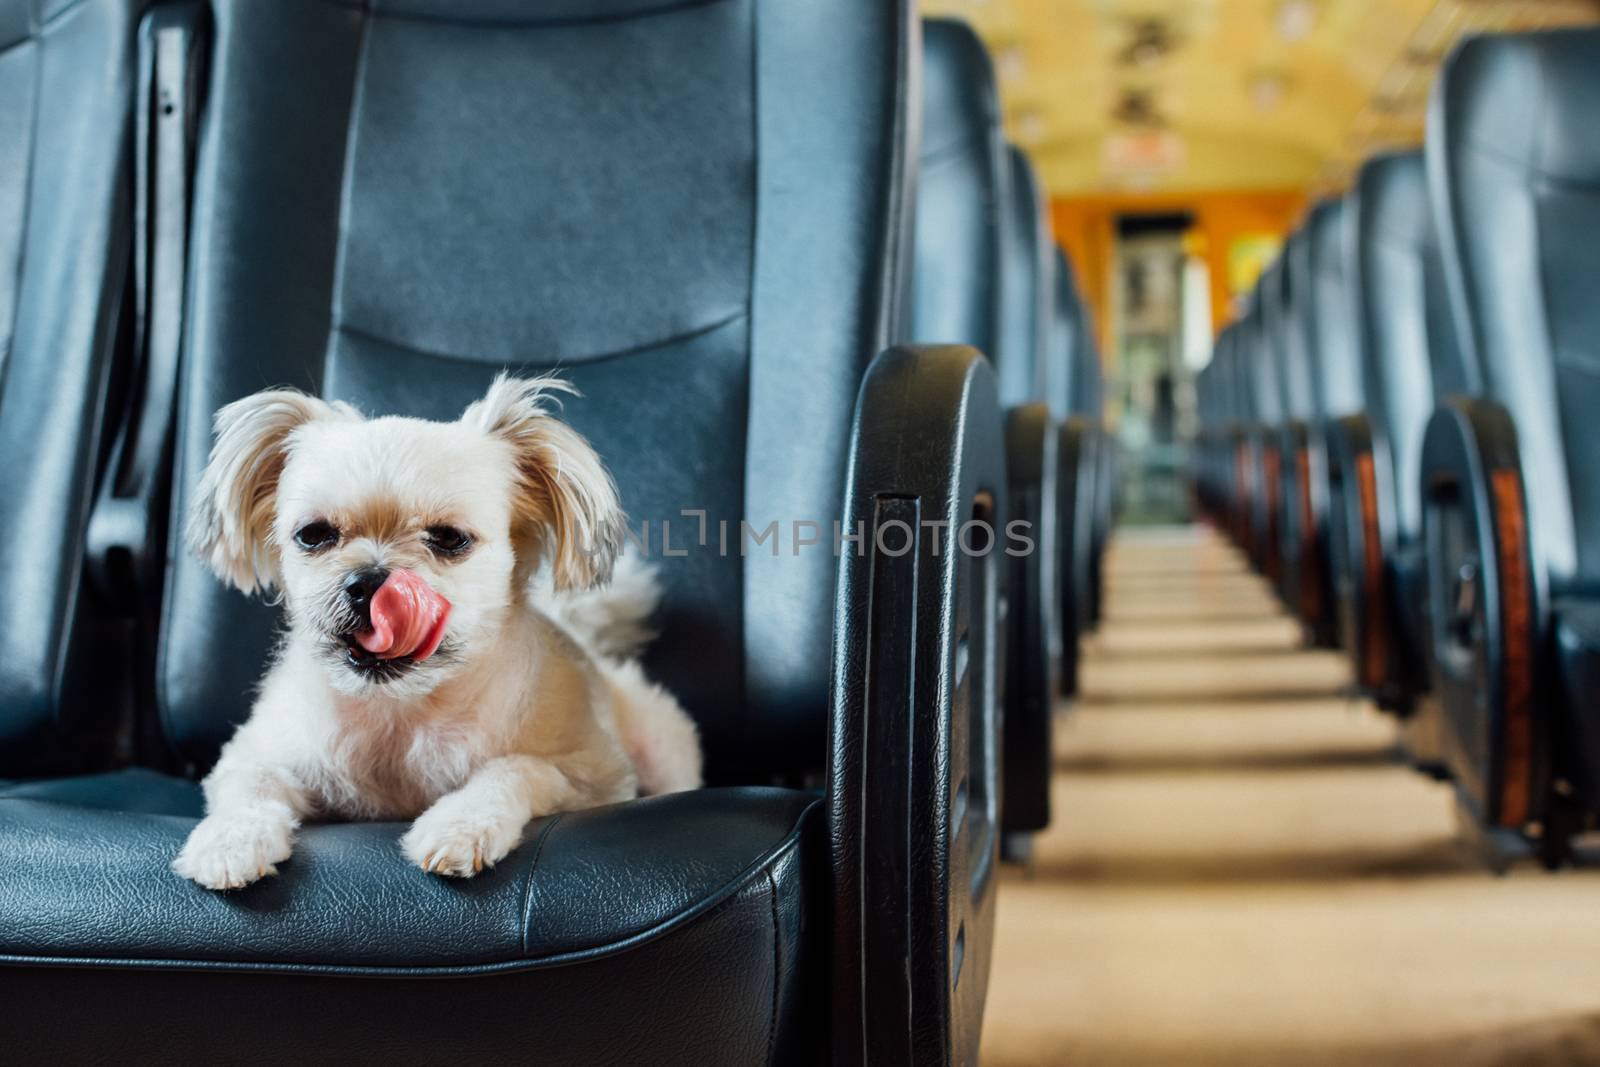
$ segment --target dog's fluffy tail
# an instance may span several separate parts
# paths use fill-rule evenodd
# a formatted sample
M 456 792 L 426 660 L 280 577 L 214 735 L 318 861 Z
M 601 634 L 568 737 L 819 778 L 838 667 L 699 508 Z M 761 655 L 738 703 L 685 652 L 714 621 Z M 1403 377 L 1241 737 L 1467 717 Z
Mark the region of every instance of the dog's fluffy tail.
M 660 600 L 661 592 L 656 568 L 631 551 L 618 558 L 611 582 L 604 587 L 557 595 L 551 604 L 564 624 L 600 655 L 619 661 L 636 658 L 656 635 L 648 623 Z
M 554 597 L 550 607 L 573 634 L 606 662 L 602 670 L 612 689 L 620 739 L 636 771 L 643 795 L 661 794 L 699 787 L 702 780 L 702 759 L 696 725 L 673 696 L 647 679 L 637 658 L 655 635 L 647 623 L 659 603 L 661 590 L 655 567 L 633 553 L 625 553 L 618 561 L 608 586 Z

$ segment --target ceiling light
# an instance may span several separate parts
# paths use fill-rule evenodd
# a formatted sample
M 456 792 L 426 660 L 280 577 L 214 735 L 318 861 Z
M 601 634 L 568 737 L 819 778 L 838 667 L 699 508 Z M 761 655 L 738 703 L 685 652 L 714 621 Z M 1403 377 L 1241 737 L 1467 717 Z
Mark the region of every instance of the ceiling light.
M 1297 42 L 1305 38 L 1311 31 L 1315 24 L 1317 12 L 1314 0 L 1283 0 L 1277 9 L 1276 22 L 1278 33 L 1286 42 Z
M 996 58 L 998 74 L 1001 82 L 1013 84 L 1020 82 L 1023 78 L 1025 72 L 1026 62 L 1022 49 L 1016 46 L 1009 46 L 1001 49 Z
M 1265 112 L 1275 109 L 1282 101 L 1288 90 L 1288 80 L 1283 74 L 1276 72 L 1263 72 L 1252 76 L 1248 84 L 1249 97 L 1257 110 Z

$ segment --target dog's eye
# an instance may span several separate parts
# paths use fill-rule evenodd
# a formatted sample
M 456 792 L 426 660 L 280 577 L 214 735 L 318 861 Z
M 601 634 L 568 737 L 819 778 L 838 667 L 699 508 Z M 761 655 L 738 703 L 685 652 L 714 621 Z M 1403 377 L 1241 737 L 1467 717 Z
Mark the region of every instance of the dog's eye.
M 472 545 L 471 537 L 457 528 L 444 525 L 430 526 L 426 531 L 426 539 L 430 548 L 440 554 L 449 556 L 462 554 Z
M 332 546 L 338 539 L 339 531 L 329 522 L 318 520 L 309 523 L 297 530 L 294 535 L 295 543 L 301 548 L 309 552 L 317 551 Z

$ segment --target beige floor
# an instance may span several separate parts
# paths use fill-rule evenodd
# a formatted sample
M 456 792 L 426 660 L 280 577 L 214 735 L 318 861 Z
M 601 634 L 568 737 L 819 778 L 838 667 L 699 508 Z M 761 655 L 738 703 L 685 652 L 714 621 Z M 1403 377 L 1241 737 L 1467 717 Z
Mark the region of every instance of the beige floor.
M 1004 876 L 983 1058 L 990 1067 L 1043 1064 L 1600 1064 L 1600 871 L 1550 875 L 1530 866 L 1499 877 L 1482 872 L 1458 837 L 1451 792 L 1394 762 L 1394 727 L 1381 713 L 1342 694 L 1346 673 L 1337 655 L 1304 650 L 1267 590 L 1216 537 L 1196 529 L 1121 536 L 1108 559 L 1108 616 L 1088 651 L 1082 700 L 1058 721 L 1053 828 L 1039 838 L 1034 869 Z

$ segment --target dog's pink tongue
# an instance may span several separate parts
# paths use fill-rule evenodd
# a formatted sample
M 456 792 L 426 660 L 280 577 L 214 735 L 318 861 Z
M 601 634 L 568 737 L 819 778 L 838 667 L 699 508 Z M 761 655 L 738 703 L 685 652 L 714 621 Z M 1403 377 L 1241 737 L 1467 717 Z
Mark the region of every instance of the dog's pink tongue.
M 432 655 L 442 639 L 451 604 L 414 572 L 402 569 L 393 571 L 371 599 L 369 609 L 372 629 L 356 634 L 356 639 L 364 649 L 386 660 L 409 656 L 419 662 Z

